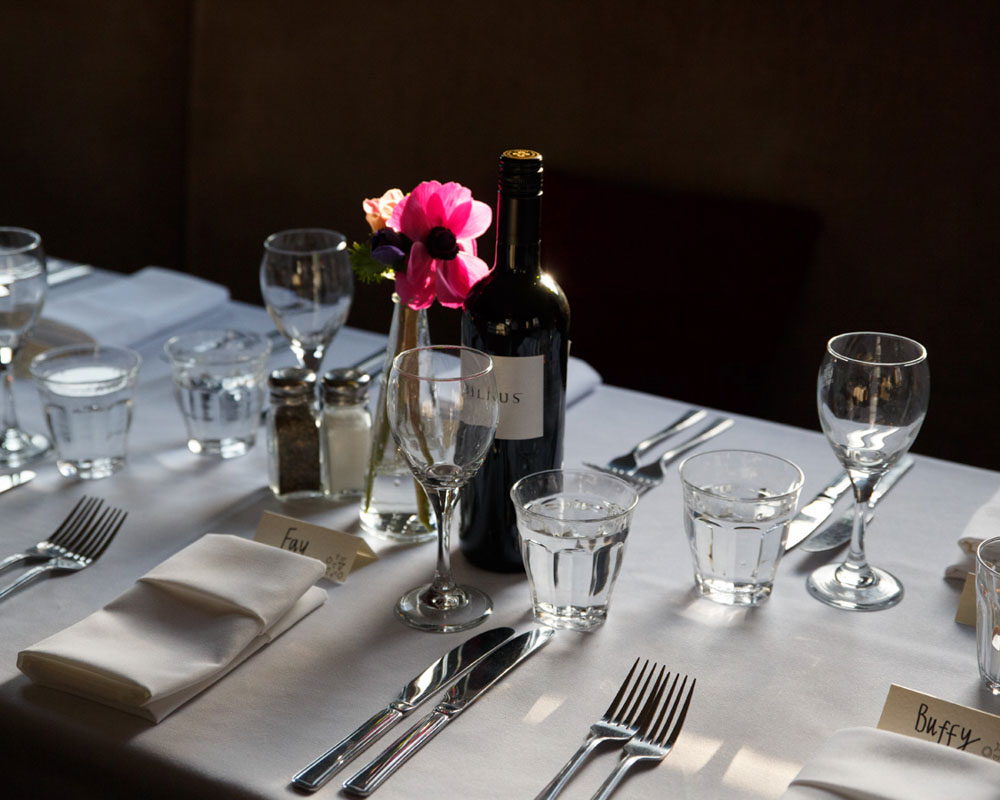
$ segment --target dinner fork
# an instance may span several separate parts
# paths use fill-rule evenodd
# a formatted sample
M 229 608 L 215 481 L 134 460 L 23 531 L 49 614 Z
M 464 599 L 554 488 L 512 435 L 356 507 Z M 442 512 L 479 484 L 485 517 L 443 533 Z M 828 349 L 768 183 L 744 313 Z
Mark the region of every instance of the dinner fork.
M 627 474 L 613 473 L 633 484 L 640 496 L 662 483 L 665 478 L 665 467 L 688 451 L 719 435 L 733 426 L 734 422 L 731 418 L 716 417 L 712 420 L 712 424 L 702 432 L 674 448 L 665 452 L 653 463 Z M 606 469 L 597 467 L 600 471 L 611 472 Z
M 656 668 L 654 663 L 647 677 L 645 672 L 649 666 L 648 658 L 644 663 L 630 690 L 630 684 L 639 662 L 637 658 L 610 705 L 600 720 L 592 725 L 585 741 L 547 786 L 536 796 L 535 800 L 549 800 L 556 797 L 579 767 L 598 744 L 609 741 L 626 741 L 638 732 L 639 715 L 644 705 L 644 699 L 648 700 L 647 691 Z M 641 683 L 642 689 L 636 693 Z
M 0 571 L 23 561 L 30 561 L 50 559 L 60 555 L 59 548 L 77 540 L 80 534 L 93 519 L 103 504 L 103 500 L 84 496 L 78 502 L 58 528 L 46 539 L 20 553 L 14 554 L 0 561 Z
M 89 566 L 103 554 L 120 529 L 128 513 L 119 509 L 108 507 L 93 523 L 88 526 L 79 539 L 75 541 L 72 549 L 60 547 L 58 555 L 44 564 L 32 568 L 14 582 L 0 590 L 0 600 L 20 587 L 25 585 L 46 572 L 55 570 L 71 572 L 81 570 Z
M 692 679 L 689 687 L 686 675 L 674 700 L 674 695 L 680 675 L 675 676 L 669 692 L 660 705 L 663 692 L 670 677 L 668 673 L 666 679 L 658 683 L 653 696 L 643 709 L 640 721 L 640 731 L 625 744 L 621 760 L 591 800 L 607 800 L 630 768 L 640 761 L 662 761 L 672 749 L 683 726 L 694 691 L 696 679 Z
M 639 467 L 639 460 L 645 453 L 671 436 L 695 424 L 705 417 L 707 412 L 703 410 L 691 409 L 667 427 L 635 445 L 629 452 L 613 458 L 603 467 L 587 463 L 586 466 L 601 470 L 610 472 L 619 476 L 630 473 Z

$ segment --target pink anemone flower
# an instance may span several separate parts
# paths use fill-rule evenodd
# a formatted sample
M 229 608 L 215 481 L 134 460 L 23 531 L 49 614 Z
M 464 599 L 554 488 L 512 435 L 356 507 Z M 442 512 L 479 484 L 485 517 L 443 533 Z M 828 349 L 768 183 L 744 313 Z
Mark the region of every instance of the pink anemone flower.
M 476 256 L 476 238 L 486 231 L 492 220 L 492 211 L 486 203 L 474 200 L 469 189 L 454 182 L 442 184 L 434 180 L 422 183 L 396 204 L 388 226 L 406 235 L 413 242 L 405 270 L 396 270 L 395 288 L 402 301 L 414 309 L 428 308 L 436 298 L 444 306 L 454 308 L 461 307 L 471 287 L 490 271 L 485 262 Z

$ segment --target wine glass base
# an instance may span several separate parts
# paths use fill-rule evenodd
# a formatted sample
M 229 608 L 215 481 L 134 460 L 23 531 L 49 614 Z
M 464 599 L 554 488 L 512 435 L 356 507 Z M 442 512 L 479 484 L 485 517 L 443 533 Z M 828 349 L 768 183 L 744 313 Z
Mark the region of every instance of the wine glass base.
M 492 600 L 483 592 L 470 586 L 455 586 L 455 593 L 460 595 L 459 604 L 447 609 L 435 607 L 423 599 L 433 592 L 432 585 L 424 585 L 411 590 L 402 596 L 396 606 L 396 615 L 408 625 L 419 630 L 444 633 L 460 631 L 474 627 L 486 619 L 493 610 Z
M 7 429 L 0 438 L 0 468 L 16 468 L 33 463 L 48 453 L 51 448 L 51 442 L 43 435 L 15 429 Z
M 886 609 L 899 603 L 903 596 L 903 586 L 899 580 L 886 571 L 875 567 L 869 567 L 875 579 L 867 585 L 855 587 L 840 582 L 836 577 L 840 564 L 827 564 L 815 570 L 807 580 L 807 589 L 812 596 L 823 603 L 842 609 L 862 611 L 872 611 Z

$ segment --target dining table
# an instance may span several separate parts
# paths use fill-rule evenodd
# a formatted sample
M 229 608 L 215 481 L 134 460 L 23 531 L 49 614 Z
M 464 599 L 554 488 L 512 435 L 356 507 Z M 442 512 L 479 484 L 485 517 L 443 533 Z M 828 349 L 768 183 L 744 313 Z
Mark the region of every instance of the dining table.
M 51 456 L 33 467 L 37 478 L 0 496 L 0 556 L 27 548 L 51 533 L 83 494 L 129 511 L 127 521 L 103 557 L 81 573 L 48 577 L 8 596 L 0 605 L 0 796 L 7 798 L 203 798 L 207 800 L 283 800 L 305 796 L 291 785 L 291 777 L 396 696 L 405 682 L 475 631 L 436 635 L 408 628 L 394 616 L 396 598 L 428 577 L 435 562 L 435 544 L 404 545 L 369 537 L 359 529 L 357 502 L 277 501 L 269 488 L 264 426 L 246 456 L 224 460 L 190 453 L 162 343 L 179 330 L 226 327 L 269 333 L 275 328 L 263 307 L 231 300 L 224 291 L 216 302 L 145 328 L 130 343 L 142 357 L 125 469 L 101 481 L 62 478 Z M 547 645 L 503 678 L 378 789 L 378 798 L 532 798 L 548 783 L 604 712 L 636 657 L 697 679 L 697 688 L 676 747 L 660 765 L 632 770 L 615 797 L 714 800 L 775 800 L 828 738 L 841 729 L 876 725 L 892 683 L 998 715 L 1000 700 L 984 687 L 977 670 L 975 628 L 954 621 L 962 584 L 944 579 L 945 569 L 963 557 L 958 544 L 979 509 L 1000 501 L 1000 473 L 921 455 L 917 439 L 914 468 L 881 502 L 866 542 L 869 559 L 901 579 L 906 595 L 896 607 L 873 613 L 846 612 L 817 602 L 805 590 L 808 573 L 841 553 L 788 551 L 778 567 L 772 596 L 756 608 L 726 606 L 700 597 L 695 589 L 676 466 L 638 502 L 606 623 L 590 632 L 559 631 Z M 18 652 L 101 609 L 165 559 L 211 532 L 251 538 L 266 510 L 364 537 L 377 557 L 339 583 L 321 579 L 327 602 L 158 724 L 74 695 L 32 683 L 16 666 Z M 691 409 L 691 403 L 604 384 L 581 352 L 573 352 L 563 466 L 605 462 Z M 723 448 L 765 451 L 793 461 L 805 474 L 800 504 L 814 497 L 841 470 L 822 432 L 719 411 L 736 423 L 702 450 Z M 495 609 L 479 630 L 504 625 L 525 628 L 533 623 L 526 575 L 488 572 L 466 562 L 454 536 L 452 566 L 457 578 L 487 591 Z M 86 320 L 71 325 L 47 315 L 102 287 L 116 287 L 127 302 L 130 277 L 97 269 L 52 287 L 34 345 L 38 348 L 88 334 Z M 353 364 L 384 349 L 385 334 L 344 327 L 324 359 L 324 370 Z M 618 761 L 620 748 L 600 748 L 567 785 L 561 798 L 590 798 Z M 433 706 L 429 702 L 316 793 L 317 798 L 342 796 L 341 783 Z M 44 419 L 31 380 L 20 374 L 14 383 L 21 424 L 28 429 L 44 430 Z M 670 348 L 690 345 L 674 338 L 649 348 L 649 369 L 670 370 Z M 292 352 L 276 337 L 270 368 L 294 364 Z M 733 380 L 733 399 L 758 387 Z M 813 386 L 795 387 L 804 404 L 813 401 Z M 836 516 L 851 506 L 846 496 L 836 505 Z

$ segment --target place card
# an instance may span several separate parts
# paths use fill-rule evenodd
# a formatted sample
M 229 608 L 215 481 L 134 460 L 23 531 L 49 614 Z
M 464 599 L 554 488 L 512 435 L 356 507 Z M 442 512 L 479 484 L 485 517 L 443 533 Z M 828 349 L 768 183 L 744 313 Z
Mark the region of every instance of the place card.
M 271 512 L 265 510 L 253 537 L 256 541 L 320 560 L 326 564 L 325 578 L 342 583 L 355 570 L 377 559 L 376 555 L 364 539 L 347 533 Z
M 967 573 L 960 598 L 955 620 L 957 623 L 975 627 L 976 623 L 976 578 L 975 573 Z
M 995 760 L 1000 760 L 1000 716 L 946 701 L 892 683 L 877 728 L 937 743 Z

